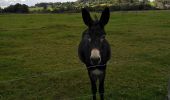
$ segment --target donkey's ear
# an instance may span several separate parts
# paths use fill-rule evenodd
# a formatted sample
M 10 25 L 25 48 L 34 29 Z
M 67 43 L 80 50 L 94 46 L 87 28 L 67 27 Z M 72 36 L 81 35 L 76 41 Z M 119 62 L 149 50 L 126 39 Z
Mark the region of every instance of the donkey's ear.
M 110 11 L 108 7 L 106 7 L 103 11 L 100 19 L 100 23 L 103 27 L 104 26 L 108 23 L 110 16 Z
M 82 8 L 82 17 L 85 24 L 90 27 L 93 21 L 88 10 L 84 8 Z

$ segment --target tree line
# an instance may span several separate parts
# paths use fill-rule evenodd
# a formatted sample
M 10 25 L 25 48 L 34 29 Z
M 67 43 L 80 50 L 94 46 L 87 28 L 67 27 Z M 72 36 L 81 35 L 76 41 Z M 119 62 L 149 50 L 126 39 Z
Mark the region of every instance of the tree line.
M 144 1 L 138 0 L 114 0 L 116 1 L 112 0 L 79 0 L 76 2 L 67 2 L 63 3 L 59 2 L 55 3 L 39 3 L 32 7 L 31 8 L 35 10 L 30 11 L 34 13 L 35 12 L 42 12 L 55 13 L 72 12 L 80 12 L 81 10 L 81 8 L 85 7 L 89 9 L 91 11 L 102 11 L 104 7 L 108 6 L 109 7 L 111 11 L 120 11 L 125 10 L 123 11 L 130 10 L 145 10 L 158 9 L 153 6 L 152 6 L 148 0 L 142 0 Z M 41 6 L 41 9 L 37 9 L 35 8 L 40 8 Z
M 50 3 L 38 3 L 33 6 L 29 7 L 28 6 L 24 4 L 20 4 L 18 3 L 14 5 L 11 5 L 5 8 L 4 9 L 0 8 L 0 12 L 3 13 L 62 13 L 67 12 L 65 13 L 71 12 L 75 13 L 77 12 L 81 12 L 81 8 L 85 7 L 89 9 L 91 11 L 102 11 L 104 7 L 108 6 L 109 7 L 111 11 L 119 11 L 136 10 L 148 10 L 159 9 L 152 3 L 148 0 L 79 0 L 75 2 L 68 2 L 60 3 L 62 2 Z

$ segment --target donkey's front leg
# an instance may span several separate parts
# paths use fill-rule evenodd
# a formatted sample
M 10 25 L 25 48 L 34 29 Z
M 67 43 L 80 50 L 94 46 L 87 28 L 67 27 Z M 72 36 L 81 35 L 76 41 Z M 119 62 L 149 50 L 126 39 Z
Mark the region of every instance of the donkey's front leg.
M 96 83 L 93 81 L 91 81 L 91 85 L 93 96 L 93 100 L 96 100 L 96 91 L 97 93 Z
M 88 72 L 91 83 L 91 88 L 93 96 L 93 100 L 96 100 L 96 91 L 97 93 L 96 81 L 97 81 L 95 76 L 90 72 L 89 73 Z
M 100 75 L 99 80 L 99 89 L 100 99 L 103 100 L 104 100 L 104 87 L 105 75 L 105 71 L 102 71 L 104 72 Z

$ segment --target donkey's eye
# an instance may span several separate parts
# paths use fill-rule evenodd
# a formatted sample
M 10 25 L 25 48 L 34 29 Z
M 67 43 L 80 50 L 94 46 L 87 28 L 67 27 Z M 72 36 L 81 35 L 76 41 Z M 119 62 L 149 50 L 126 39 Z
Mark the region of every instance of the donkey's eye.
M 100 41 L 103 42 L 104 38 L 101 38 Z
M 91 38 L 89 36 L 88 41 L 91 42 Z
M 105 38 L 104 34 L 103 36 L 101 36 L 100 40 L 102 43 Z

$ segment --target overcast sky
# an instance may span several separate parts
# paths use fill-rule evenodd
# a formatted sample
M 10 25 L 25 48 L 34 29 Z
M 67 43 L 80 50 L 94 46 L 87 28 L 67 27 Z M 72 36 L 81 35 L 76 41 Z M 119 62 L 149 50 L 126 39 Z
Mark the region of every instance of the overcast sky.
M 0 7 L 4 7 L 8 6 L 12 4 L 21 3 L 22 4 L 26 4 L 30 6 L 35 4 L 39 2 L 66 2 L 71 1 L 69 2 L 73 1 L 77 1 L 75 0 L 0 0 Z

